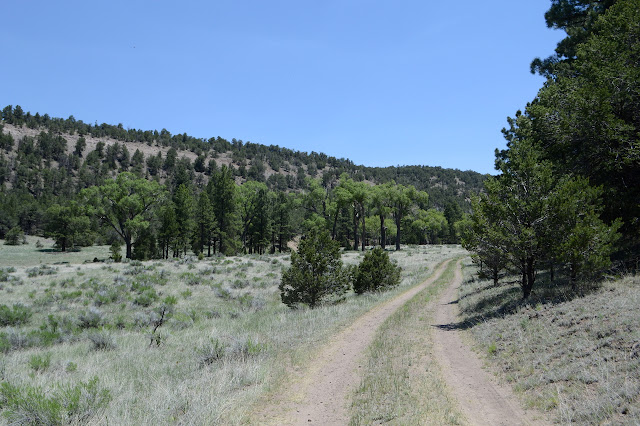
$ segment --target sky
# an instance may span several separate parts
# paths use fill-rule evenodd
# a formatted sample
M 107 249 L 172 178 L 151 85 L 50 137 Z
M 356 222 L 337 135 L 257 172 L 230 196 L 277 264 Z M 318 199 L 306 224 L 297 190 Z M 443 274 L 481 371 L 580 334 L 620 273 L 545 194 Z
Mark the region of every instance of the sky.
M 419 0 L 309 0 L 119 1 L 31 1 L 4 2 L 1 9 L 0 106 L 19 105 L 26 111 L 94 123 L 123 124 L 125 128 L 168 130 L 203 138 L 220 136 L 309 152 L 314 151 L 368 166 L 423 165 L 494 173 L 494 150 L 506 146 L 500 130 L 506 125 L 506 119 L 533 99 L 544 80 L 528 71 L 532 58 L 549 56 L 565 33 L 547 28 L 543 19 L 551 0 L 501 0 L 442 2 Z

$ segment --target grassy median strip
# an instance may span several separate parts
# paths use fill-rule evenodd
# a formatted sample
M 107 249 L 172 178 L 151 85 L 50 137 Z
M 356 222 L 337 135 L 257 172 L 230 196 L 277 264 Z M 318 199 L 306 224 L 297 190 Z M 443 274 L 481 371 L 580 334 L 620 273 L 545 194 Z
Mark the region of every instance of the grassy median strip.
M 456 407 L 455 400 L 448 395 L 438 366 L 432 356 L 432 342 L 430 325 L 433 314 L 433 301 L 453 278 L 457 262 L 453 259 L 439 278 L 400 308 L 383 323 L 369 349 L 362 366 L 362 380 L 355 392 L 351 409 L 350 425 L 361 425 L 383 423 L 408 425 L 413 424 L 462 424 L 464 419 Z

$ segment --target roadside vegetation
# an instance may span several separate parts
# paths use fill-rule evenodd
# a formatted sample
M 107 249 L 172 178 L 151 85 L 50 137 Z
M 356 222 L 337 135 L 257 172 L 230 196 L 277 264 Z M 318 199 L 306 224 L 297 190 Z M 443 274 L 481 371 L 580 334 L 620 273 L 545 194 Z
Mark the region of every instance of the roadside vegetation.
M 469 329 L 477 343 L 477 349 L 521 397 L 526 406 L 547 412 L 561 424 L 639 424 L 640 417 L 640 318 L 637 314 L 640 298 L 640 278 L 629 276 L 608 280 L 600 284 L 581 282 L 577 293 L 568 278 L 551 281 L 549 274 L 543 274 L 536 289 L 527 301 L 521 301 L 518 276 L 505 277 L 498 286 L 490 279 L 477 279 L 477 268 L 467 263 L 465 271 L 465 280 L 460 289 L 461 328 Z
M 164 261 L 105 263 L 39 264 L 1 265 L 0 306 L 0 422 L 27 424 L 37 417 L 52 424 L 71 423 L 167 424 L 182 423 L 210 424 L 214 423 L 241 424 L 261 399 L 284 382 L 291 369 L 308 362 L 317 347 L 334 332 L 374 306 L 424 279 L 438 262 L 462 253 L 457 246 L 410 246 L 389 254 L 403 270 L 401 283 L 395 290 L 357 295 L 349 290 L 341 303 L 291 310 L 281 301 L 278 286 L 283 268 L 290 266 L 289 254 L 214 257 L 201 260 L 190 256 Z M 363 255 L 357 252 L 345 252 L 341 257 L 347 267 L 361 262 Z M 32 243 L 12 248 L 22 251 L 38 250 Z M 49 254 L 59 262 L 63 262 L 64 254 Z M 109 246 L 95 249 L 108 254 Z

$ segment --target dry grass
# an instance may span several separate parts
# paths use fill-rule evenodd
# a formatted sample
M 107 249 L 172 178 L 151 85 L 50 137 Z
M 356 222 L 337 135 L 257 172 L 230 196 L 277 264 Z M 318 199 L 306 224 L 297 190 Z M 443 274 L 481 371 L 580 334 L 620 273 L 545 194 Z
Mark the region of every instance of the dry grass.
M 519 289 L 515 282 L 493 286 L 491 281 L 478 281 L 471 276 L 476 271 L 469 266 L 465 283 L 461 287 L 460 306 L 465 327 L 469 327 L 478 344 L 478 348 L 522 397 L 527 405 L 550 413 L 561 424 L 640 424 L 640 317 L 637 310 L 640 305 L 640 278 L 630 277 L 605 283 L 599 289 L 593 286 L 581 297 L 571 294 L 566 284 L 552 284 L 542 279 L 536 294 L 528 303 L 521 303 Z
M 52 275 L 39 275 L 50 270 L 24 260 L 0 285 L 0 305 L 24 304 L 32 314 L 26 324 L 0 327 L 0 381 L 22 390 L 34 389 L 53 398 L 66 388 L 89 383 L 97 376 L 98 390 L 109 392 L 108 404 L 95 408 L 81 423 L 104 424 L 242 424 L 261 397 L 277 388 L 287 377 L 289 367 L 304 364 L 317 346 L 370 308 L 423 279 L 435 264 L 460 252 L 458 247 L 410 247 L 392 255 L 404 269 L 402 285 L 394 292 L 360 297 L 350 294 L 342 304 L 314 309 L 290 310 L 280 302 L 277 288 L 282 268 L 290 262 L 287 255 L 257 256 L 141 262 L 122 264 L 59 264 Z M 0 392 L 0 411 L 6 413 L 44 409 L 17 403 L 18 397 L 8 397 Z M 177 299 L 173 315 L 151 335 L 163 304 L 169 296 Z M 362 257 L 362 253 L 348 252 L 343 257 L 346 263 L 355 263 Z M 46 367 L 34 369 L 33 365 L 43 364 L 39 360 L 48 360 Z M 0 416 L 0 424 L 8 419 Z
M 381 424 L 408 425 L 439 424 L 461 424 L 464 420 L 456 406 L 456 402 L 450 398 L 440 372 L 438 365 L 432 357 L 433 344 L 428 324 L 432 322 L 434 300 L 453 278 L 456 262 L 451 260 L 442 276 L 431 285 L 419 293 L 386 320 L 377 333 L 374 341 L 368 351 L 362 380 L 355 393 L 351 411 L 351 425 Z

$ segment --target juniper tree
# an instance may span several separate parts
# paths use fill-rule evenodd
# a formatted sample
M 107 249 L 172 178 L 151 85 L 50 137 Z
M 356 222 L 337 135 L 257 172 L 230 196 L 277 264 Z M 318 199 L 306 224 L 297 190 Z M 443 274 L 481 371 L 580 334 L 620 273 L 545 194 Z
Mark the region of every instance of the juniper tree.
M 332 240 L 327 231 L 313 231 L 301 240 L 297 251 L 291 253 L 291 266 L 283 272 L 282 278 L 279 287 L 281 294 L 281 300 L 288 306 L 293 308 L 300 304 L 306 305 L 313 308 L 325 302 L 338 299 L 347 291 L 349 282 L 348 274 L 343 265 L 341 260 L 339 243 Z

